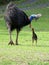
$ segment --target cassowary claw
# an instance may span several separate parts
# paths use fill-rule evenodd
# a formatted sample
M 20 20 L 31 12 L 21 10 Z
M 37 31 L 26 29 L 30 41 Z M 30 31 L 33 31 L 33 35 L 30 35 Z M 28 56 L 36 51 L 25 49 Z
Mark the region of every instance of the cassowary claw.
M 8 45 L 14 45 L 13 41 L 10 41 Z

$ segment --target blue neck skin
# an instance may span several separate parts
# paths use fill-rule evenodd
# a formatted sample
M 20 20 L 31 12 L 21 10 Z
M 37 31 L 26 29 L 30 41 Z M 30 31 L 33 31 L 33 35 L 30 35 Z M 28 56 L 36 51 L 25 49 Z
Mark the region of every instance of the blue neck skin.
M 29 19 L 31 21 L 35 18 L 37 17 L 35 16 L 30 16 Z

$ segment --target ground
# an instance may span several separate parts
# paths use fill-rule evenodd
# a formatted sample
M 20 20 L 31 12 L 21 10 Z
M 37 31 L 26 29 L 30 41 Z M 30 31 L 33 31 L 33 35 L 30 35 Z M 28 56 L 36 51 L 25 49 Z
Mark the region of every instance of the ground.
M 26 31 L 21 31 L 21 33 L 19 34 L 19 45 L 17 46 L 16 45 L 11 46 L 11 45 L 8 45 L 9 39 L 8 38 L 10 37 L 7 34 L 4 35 L 3 32 L 2 35 L 0 35 L 0 63 L 1 65 L 49 65 L 49 37 L 48 36 L 49 36 L 49 32 L 36 32 L 37 35 L 38 35 L 38 42 L 37 42 L 37 46 L 36 46 L 36 43 L 32 43 L 32 40 L 31 40 L 31 32 L 30 31 L 27 31 L 27 32 Z M 15 34 L 13 33 L 13 40 L 15 40 Z M 48 34 L 46 35 L 46 34 Z M 5 33 L 6 33 L 6 32 Z M 30 32 L 30 33 L 29 32 Z M 15 41 L 14 42 L 15 42 Z

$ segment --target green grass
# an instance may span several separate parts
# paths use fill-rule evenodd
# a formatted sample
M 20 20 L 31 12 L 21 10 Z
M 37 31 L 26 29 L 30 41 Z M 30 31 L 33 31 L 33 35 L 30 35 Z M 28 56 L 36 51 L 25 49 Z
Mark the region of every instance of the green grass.
M 41 4 L 48 3 L 49 1 L 49 0 L 38 0 L 34 3 L 37 4 Z
M 0 64 L 3 65 L 18 65 L 16 64 L 21 65 L 25 65 L 23 64 L 28 65 L 37 65 L 35 64 L 40 65 L 49 65 L 49 32 L 36 32 L 36 33 L 38 36 L 38 40 L 37 47 L 35 42 L 33 45 L 31 38 L 31 32 L 29 31 L 30 32 L 26 31 L 28 32 L 24 31 L 21 31 L 19 35 L 19 45 L 18 46 L 14 45 L 14 46 L 9 45 L 8 47 L 9 37 L 9 36 L 5 34 L 0 35 Z M 14 32 L 12 37 L 14 42 L 15 42 L 15 35 Z M 6 31 L 6 33 L 7 33 L 7 32 Z M 47 34 L 47 35 L 46 36 L 46 34 Z
M 8 45 L 9 41 L 8 29 L 7 31 L 6 26 L 4 19 L 2 18 L 0 18 L 0 65 L 49 65 L 49 8 L 43 8 L 39 9 L 36 9 L 25 11 L 28 16 L 29 16 L 33 13 L 41 13 L 42 15 L 42 16 L 37 22 L 33 21 L 32 24 L 32 28 L 33 26 L 38 37 L 37 47 L 35 41 L 33 44 L 32 41 L 32 33 L 29 27 L 29 26 L 24 27 L 20 33 L 19 36 L 19 40 L 18 38 L 19 42 L 19 45 L 18 46 L 14 45 L 10 46 L 12 45 Z M 13 31 L 12 34 L 12 38 L 15 44 L 16 35 L 16 31 Z
M 25 0 L 20 0 L 22 1 L 15 1 L 15 2 L 18 6 L 19 8 L 23 8 L 35 6 L 45 4 L 49 2 L 49 0 L 36 0 L 35 2 L 31 1 L 33 2 L 30 2 L 30 5 L 28 0 L 27 1 Z M 23 4 L 24 2 L 28 2 L 28 3 L 21 6 L 22 2 Z

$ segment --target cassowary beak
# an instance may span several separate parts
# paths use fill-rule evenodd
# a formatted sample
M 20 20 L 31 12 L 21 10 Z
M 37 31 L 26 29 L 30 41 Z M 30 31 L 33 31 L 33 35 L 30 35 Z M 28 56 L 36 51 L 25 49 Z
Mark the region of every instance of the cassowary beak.
M 37 14 L 35 20 L 36 21 L 43 15 L 41 14 Z

